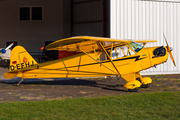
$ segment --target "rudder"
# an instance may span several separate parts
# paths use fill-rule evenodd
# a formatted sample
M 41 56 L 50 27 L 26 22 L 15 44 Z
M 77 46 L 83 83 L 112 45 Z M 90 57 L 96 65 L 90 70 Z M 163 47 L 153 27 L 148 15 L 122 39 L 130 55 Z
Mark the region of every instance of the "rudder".
M 24 47 L 20 46 L 16 46 L 16 48 L 15 46 L 11 52 L 11 56 L 9 70 L 12 71 L 18 70 L 29 67 L 34 66 L 36 64 L 38 64 L 28 52 L 26 51 Z

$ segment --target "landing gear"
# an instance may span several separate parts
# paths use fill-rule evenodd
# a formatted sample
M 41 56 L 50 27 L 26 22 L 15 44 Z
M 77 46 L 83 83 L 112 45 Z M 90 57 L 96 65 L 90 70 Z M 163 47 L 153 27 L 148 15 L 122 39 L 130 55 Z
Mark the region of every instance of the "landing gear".
M 137 92 L 141 86 L 143 88 L 148 88 L 152 82 L 152 79 L 148 77 L 143 77 L 143 79 L 141 75 L 138 71 L 137 73 L 133 73 L 125 75 L 122 75 L 122 77 L 128 82 L 123 86 L 130 92 Z
M 150 84 L 151 86 L 152 80 L 152 79 L 148 77 L 141 78 L 143 77 L 139 78 L 140 77 L 136 78 L 136 80 L 140 81 L 142 83 L 141 87 L 144 88 L 149 88 Z
M 138 80 L 135 80 L 127 82 L 124 86 L 127 90 L 128 89 L 129 92 L 137 92 L 141 86 L 141 84 Z
M 22 81 L 23 83 L 24 79 L 23 77 L 16 85 L 19 87 L 21 83 Z
M 152 81 L 153 80 L 149 77 L 145 77 L 141 79 L 141 83 L 142 83 L 141 87 L 143 88 L 147 88 L 151 85 Z
M 148 84 L 142 84 L 141 87 L 144 88 L 149 88 L 151 84 L 150 83 Z
M 137 92 L 139 89 L 139 87 L 132 89 L 128 89 L 129 92 Z

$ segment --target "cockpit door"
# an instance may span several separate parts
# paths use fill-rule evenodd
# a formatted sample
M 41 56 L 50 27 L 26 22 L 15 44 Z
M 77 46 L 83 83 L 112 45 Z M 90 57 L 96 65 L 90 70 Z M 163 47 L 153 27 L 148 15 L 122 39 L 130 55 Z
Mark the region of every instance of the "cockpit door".
M 149 48 L 144 48 L 140 53 L 140 59 L 139 57 L 140 63 L 141 65 L 143 70 L 144 70 L 151 67 L 152 65 L 151 60 L 152 62 L 149 52 Z

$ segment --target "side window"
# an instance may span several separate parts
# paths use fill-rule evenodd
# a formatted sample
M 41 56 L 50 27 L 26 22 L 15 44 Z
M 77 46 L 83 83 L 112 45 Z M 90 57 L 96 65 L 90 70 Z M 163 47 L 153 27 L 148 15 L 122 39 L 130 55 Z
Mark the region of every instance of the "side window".
M 102 52 L 99 57 L 101 62 L 102 61 L 103 61 L 107 59 L 105 54 L 106 53 Z
M 120 58 L 118 57 L 120 53 L 118 52 L 118 48 L 115 48 L 112 52 L 112 59 L 115 59 Z
M 115 59 L 128 56 L 136 54 L 135 53 L 135 52 L 131 50 L 128 46 L 124 45 L 124 46 L 114 48 L 112 52 L 112 54 L 109 49 L 107 50 L 106 50 L 109 55 L 111 58 L 111 59 Z M 107 60 L 107 56 L 106 55 L 103 51 L 100 56 L 100 61 L 102 61 Z
M 126 46 L 122 46 L 117 48 L 118 58 L 124 57 L 136 54 L 128 47 Z
M 128 44 L 135 52 L 138 52 L 144 47 L 139 44 L 134 42 L 133 42 L 132 42 Z

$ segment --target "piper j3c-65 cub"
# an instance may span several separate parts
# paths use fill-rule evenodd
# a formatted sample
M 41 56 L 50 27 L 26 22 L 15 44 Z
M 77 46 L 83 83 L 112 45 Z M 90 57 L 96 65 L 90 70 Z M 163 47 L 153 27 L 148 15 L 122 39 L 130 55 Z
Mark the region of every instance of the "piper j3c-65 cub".
M 124 40 L 114 39 L 99 37 L 81 36 L 77 36 L 56 41 L 50 44 L 45 47 L 46 50 L 72 51 L 80 52 L 77 54 L 63 58 L 51 61 L 38 64 L 22 46 L 16 46 L 12 51 L 11 56 L 10 67 L 10 71 L 5 73 L 4 76 L 7 80 L 13 78 L 17 76 L 22 78 L 17 85 L 19 85 L 24 79 L 29 78 L 61 78 L 84 77 L 107 76 L 120 76 L 128 82 L 123 86 L 130 91 L 137 91 L 141 87 L 145 88 L 149 87 L 152 82 L 151 78 L 147 77 L 143 78 L 140 74 L 140 71 L 150 68 L 162 63 L 166 62 L 168 58 L 168 52 L 175 66 L 175 63 L 169 46 L 167 43 L 167 47 L 162 46 L 158 47 L 149 47 L 145 48 L 146 43 L 151 42 L 158 42 L 155 40 Z M 116 56 L 115 59 L 112 59 L 112 51 L 115 51 Z M 142 43 L 144 45 L 139 45 Z

